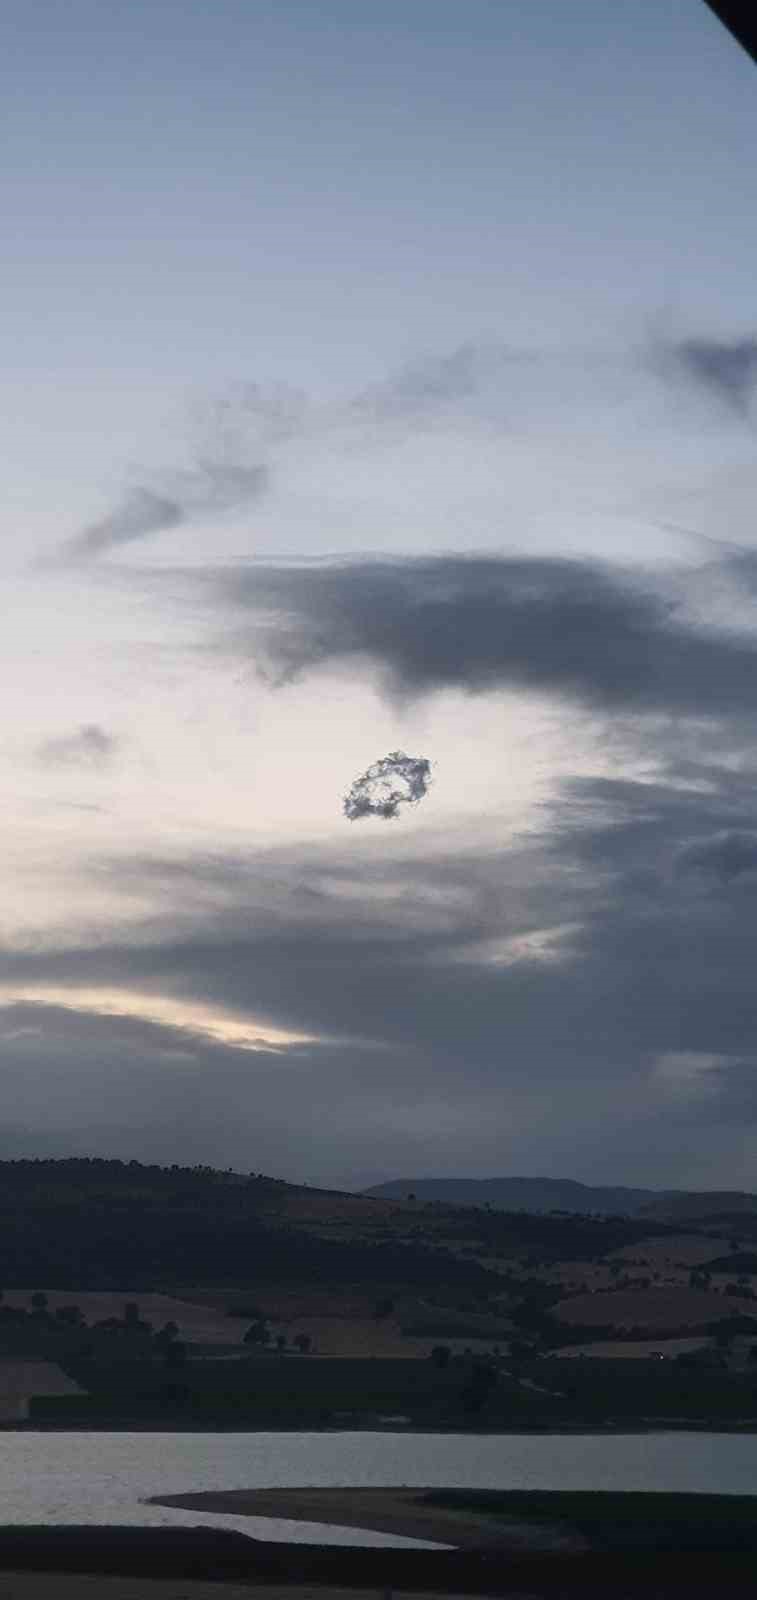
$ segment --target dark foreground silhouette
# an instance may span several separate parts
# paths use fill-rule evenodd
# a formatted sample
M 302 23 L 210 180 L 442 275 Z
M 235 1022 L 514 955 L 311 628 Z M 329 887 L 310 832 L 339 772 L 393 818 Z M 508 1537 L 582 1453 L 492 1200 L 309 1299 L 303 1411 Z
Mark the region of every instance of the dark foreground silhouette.
M 729 1597 L 754 1594 L 755 1564 L 754 1554 L 609 1553 L 604 1552 L 510 1555 L 499 1550 L 451 1551 L 271 1544 L 231 1531 L 204 1528 L 167 1528 L 56 1526 L 0 1527 L 0 1570 L 16 1571 L 101 1573 L 157 1579 L 198 1579 L 256 1584 L 326 1585 L 371 1590 L 431 1591 L 461 1594 L 591 1598 L 666 1600 L 670 1596 L 728 1593 Z

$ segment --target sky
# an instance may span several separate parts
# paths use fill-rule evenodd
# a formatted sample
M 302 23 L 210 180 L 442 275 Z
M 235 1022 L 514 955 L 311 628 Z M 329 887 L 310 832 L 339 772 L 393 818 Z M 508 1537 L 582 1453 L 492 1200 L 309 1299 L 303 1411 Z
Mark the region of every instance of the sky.
M 0 19 L 2 261 L 2 714 L 4 881 L 0 912 L 0 1157 L 90 1155 L 215 1165 L 352 1188 L 398 1176 L 536 1174 L 657 1186 L 754 1188 L 757 1165 L 757 618 L 757 223 L 752 152 L 757 145 L 757 71 L 700 0 L 533 0 L 276 0 L 133 0 L 129 6 L 6 0 Z M 395 750 L 427 763 L 417 801 L 388 815 L 342 804 L 357 779 Z

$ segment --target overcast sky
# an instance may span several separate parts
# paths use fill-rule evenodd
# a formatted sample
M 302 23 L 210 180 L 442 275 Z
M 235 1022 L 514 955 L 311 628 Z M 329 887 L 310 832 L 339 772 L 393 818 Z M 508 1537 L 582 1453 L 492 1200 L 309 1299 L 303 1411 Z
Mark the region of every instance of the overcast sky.
M 537 1173 L 655 1185 L 754 1187 L 757 1152 L 757 525 L 757 206 L 757 72 L 699 0 L 465 0 L 135 0 L 118 8 L 93 0 L 7 0 L 0 41 L 2 143 L 2 713 L 4 880 L 0 914 L 1 1155 L 94 1154 L 214 1164 L 352 1186 L 401 1175 Z M 394 820 L 344 817 L 342 799 L 370 764 L 396 749 L 432 762 L 430 792 Z

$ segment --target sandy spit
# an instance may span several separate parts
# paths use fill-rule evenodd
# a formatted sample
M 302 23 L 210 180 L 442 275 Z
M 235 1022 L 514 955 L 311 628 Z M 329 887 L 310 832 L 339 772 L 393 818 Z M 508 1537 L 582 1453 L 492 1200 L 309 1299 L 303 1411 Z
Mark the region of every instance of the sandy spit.
M 313 1522 L 343 1527 L 365 1529 L 469 1550 L 495 1547 L 513 1552 L 588 1549 L 583 1539 L 559 1526 L 488 1518 L 473 1512 L 454 1511 L 421 1504 L 422 1489 L 384 1488 L 290 1488 L 218 1491 L 154 1498 L 153 1503 L 188 1510 Z

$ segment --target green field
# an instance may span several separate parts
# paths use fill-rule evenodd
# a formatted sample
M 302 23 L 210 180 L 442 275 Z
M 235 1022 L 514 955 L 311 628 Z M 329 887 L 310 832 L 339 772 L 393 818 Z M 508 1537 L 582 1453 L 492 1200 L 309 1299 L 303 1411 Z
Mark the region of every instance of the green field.
M 757 1427 L 757 1375 L 722 1372 L 691 1374 L 672 1363 L 633 1363 L 641 1370 L 627 1373 L 628 1362 L 537 1362 L 520 1369 L 526 1381 L 473 1359 L 458 1358 L 441 1369 L 431 1360 L 263 1354 L 237 1359 L 188 1360 L 173 1371 L 156 1357 L 107 1357 L 103 1351 L 99 1356 L 63 1359 L 64 1369 L 87 1393 L 33 1401 L 31 1415 L 34 1422 L 73 1426 L 162 1419 L 176 1425 L 312 1427 L 362 1425 L 398 1415 L 416 1427 L 479 1427 L 497 1429 L 668 1425 Z

